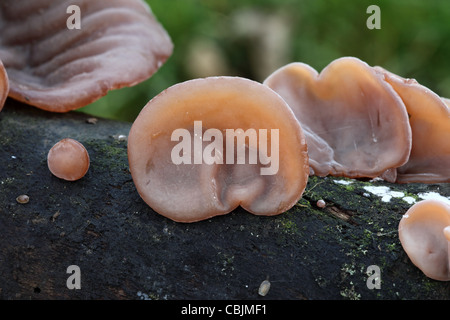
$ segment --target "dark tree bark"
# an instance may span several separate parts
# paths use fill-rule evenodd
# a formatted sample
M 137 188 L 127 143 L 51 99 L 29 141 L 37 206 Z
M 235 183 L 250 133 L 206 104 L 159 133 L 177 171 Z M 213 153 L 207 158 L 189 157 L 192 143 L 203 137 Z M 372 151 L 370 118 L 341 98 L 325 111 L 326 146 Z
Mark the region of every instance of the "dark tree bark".
M 291 299 L 450 299 L 450 283 L 431 280 L 412 264 L 400 245 L 397 229 L 400 218 L 411 205 L 401 198 L 392 198 L 388 203 L 366 190 L 366 186 L 384 186 L 416 198 L 419 193 L 432 191 L 448 197 L 450 193 L 449 184 L 395 184 L 329 177 L 311 177 L 304 195 L 300 202 L 286 213 L 273 217 L 258 217 L 239 209 L 226 215 L 191 224 L 176 223 L 157 214 L 142 201 L 135 188 L 128 167 L 126 140 L 118 139 L 119 135 L 127 135 L 132 124 L 100 119 L 95 124 L 86 122 L 90 116 L 76 112 L 64 114 L 49 113 L 8 100 L 0 116 L 0 299 Z M 46 155 L 53 144 L 66 137 L 74 138 L 84 144 L 90 154 L 91 166 L 86 176 L 77 182 L 67 182 L 52 176 L 47 167 Z M 71 289 L 66 285 L 72 274 L 66 271 L 71 264 L 80 267 L 81 289 Z M 371 264 L 379 267 L 381 280 L 380 288 L 368 288 L 377 283 L 366 273 Z M 258 295 L 258 287 L 267 277 L 272 284 L 265 298 Z M 30 200 L 25 204 L 17 203 L 16 196 L 27 194 Z M 325 199 L 327 206 L 322 209 L 315 206 L 318 199 Z

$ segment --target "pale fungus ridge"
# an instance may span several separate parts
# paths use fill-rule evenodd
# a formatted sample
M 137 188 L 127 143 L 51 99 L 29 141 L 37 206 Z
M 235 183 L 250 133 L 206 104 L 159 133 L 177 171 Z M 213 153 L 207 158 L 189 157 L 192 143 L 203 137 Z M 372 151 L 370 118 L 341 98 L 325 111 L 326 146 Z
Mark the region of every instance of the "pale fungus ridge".
M 85 176 L 89 168 L 90 164 L 89 154 L 83 145 L 74 139 L 66 138 L 55 144 L 49 151 L 47 158 L 48 167 L 51 173 L 57 177 L 69 181 L 73 181 L 78 180 Z
M 10 84 L 9 96 L 24 103 L 53 112 L 65 112 L 83 107 L 105 95 L 108 91 L 126 86 L 132 86 L 147 79 L 156 72 L 172 53 L 173 45 L 168 34 L 156 20 L 147 4 L 140 0 L 95 0 L 67 0 L 63 1 L 43 0 L 3 0 L 0 4 L 0 23 L 2 27 L 0 38 L 0 58 L 3 62 L 8 73 Z M 67 8 L 73 4 L 80 8 L 81 24 L 80 29 L 68 29 L 67 24 Z
M 130 170 L 136 187 L 143 200 L 155 211 L 173 220 L 183 222 L 193 222 L 228 213 L 239 206 L 256 215 L 275 215 L 287 211 L 300 199 L 306 186 L 309 170 L 306 142 L 300 125 L 284 100 L 268 87 L 254 81 L 237 77 L 212 77 L 187 81 L 170 87 L 151 100 L 143 109 L 133 124 L 128 137 L 128 154 Z
M 415 79 L 406 79 L 385 70 L 377 66 L 376 69 L 394 89 L 400 96 L 404 103 L 409 116 L 409 120 L 412 131 L 412 149 L 407 163 L 397 169 L 397 178 L 396 182 L 401 183 L 421 182 L 424 183 L 441 183 L 450 182 L 450 110 L 445 101 L 434 92 L 420 84 Z
M 351 178 L 383 176 L 390 180 L 396 179 L 391 170 L 404 164 L 408 159 L 411 148 L 411 131 L 404 103 L 390 85 L 385 82 L 382 77 L 363 61 L 352 57 L 343 57 L 332 62 L 320 73 L 304 63 L 291 63 L 277 70 L 263 82 L 283 97 L 292 109 L 305 133 L 310 161 L 311 175 L 326 176 L 326 175 L 343 176 Z
M 427 277 L 437 280 L 444 281 L 450 281 L 450 205 L 442 201 L 436 200 L 424 200 L 415 204 L 405 213 L 400 221 L 398 229 L 399 238 L 403 247 L 413 264 L 417 266 Z

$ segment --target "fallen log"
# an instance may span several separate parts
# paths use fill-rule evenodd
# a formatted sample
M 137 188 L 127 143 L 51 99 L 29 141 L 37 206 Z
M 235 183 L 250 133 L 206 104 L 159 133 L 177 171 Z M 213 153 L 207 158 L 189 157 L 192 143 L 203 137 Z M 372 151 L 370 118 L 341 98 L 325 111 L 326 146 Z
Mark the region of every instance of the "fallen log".
M 302 199 L 288 212 L 272 217 L 253 216 L 240 208 L 226 215 L 195 223 L 177 223 L 156 213 L 143 202 L 135 188 L 128 167 L 126 140 L 131 124 L 112 120 L 96 119 L 79 112 L 60 114 L 46 112 L 8 99 L 0 117 L 0 299 L 208 299 L 274 299 L 278 300 L 319 299 L 450 299 L 450 282 L 440 282 L 428 278 L 412 264 L 399 242 L 397 229 L 400 219 L 413 202 L 427 195 L 436 195 L 449 199 L 450 184 L 393 184 L 382 181 L 355 180 L 335 177 L 311 177 Z M 89 152 L 91 164 L 86 176 L 75 182 L 61 180 L 52 175 L 48 169 L 46 159 L 49 150 L 57 141 L 68 137 L 79 140 Z M 257 293 L 263 280 L 269 280 L 270 288 L 263 297 Z M 15 198 L 26 194 L 30 201 L 20 204 Z M 325 200 L 325 207 L 317 206 L 317 200 Z

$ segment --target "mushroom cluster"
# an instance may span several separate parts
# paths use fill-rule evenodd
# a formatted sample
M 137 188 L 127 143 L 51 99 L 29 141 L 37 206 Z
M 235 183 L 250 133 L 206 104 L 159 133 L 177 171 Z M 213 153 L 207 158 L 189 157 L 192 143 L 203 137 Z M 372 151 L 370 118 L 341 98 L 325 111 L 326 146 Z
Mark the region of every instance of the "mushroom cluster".
M 445 183 L 450 181 L 450 100 L 439 96 L 413 79 L 405 79 L 380 67 L 371 67 L 357 58 L 343 57 L 332 62 L 320 73 L 303 63 L 292 63 L 275 71 L 263 82 L 286 100 L 304 130 L 307 142 L 311 175 L 382 178 L 391 182 L 402 183 L 420 182 L 425 183 Z M 450 206 L 438 200 L 426 200 L 412 206 L 402 218 L 399 225 L 399 237 L 402 245 L 412 262 L 431 279 L 450 281 Z
M 114 1 L 104 0 L 68 0 L 62 1 L 40 0 L 2 0 L 0 4 L 0 22 L 2 29 L 0 36 L 0 58 L 8 74 L 9 82 L 9 96 L 24 103 L 46 110 L 56 112 L 65 112 L 83 107 L 105 95 L 108 91 L 126 86 L 132 86 L 147 79 L 156 72 L 172 53 L 173 45 L 168 34 L 156 20 L 147 4 L 141 0 Z M 77 6 L 80 11 L 81 25 L 79 29 L 68 28 L 67 21 L 70 17 L 67 8 Z M 5 84 L 4 70 L 0 66 L 0 103 L 8 87 Z
M 136 187 L 143 200 L 157 212 L 175 221 L 193 222 L 228 213 L 239 206 L 256 215 L 275 215 L 287 211 L 300 199 L 305 189 L 309 175 L 381 178 L 396 183 L 422 182 L 427 183 L 450 182 L 450 100 L 443 98 L 414 80 L 403 78 L 380 67 L 372 67 L 357 58 L 343 57 L 332 62 L 320 73 L 304 63 L 291 63 L 273 72 L 262 84 L 238 77 L 213 77 L 191 80 L 172 86 L 148 102 L 132 125 L 128 141 L 129 166 Z M 145 1 L 73 0 L 5 0 L 0 3 L 0 111 L 8 96 L 27 104 L 52 112 L 65 112 L 80 108 L 102 97 L 110 90 L 137 84 L 152 76 L 172 53 L 173 45 L 168 34 L 157 21 Z M 428 200 L 415 204 L 402 218 L 399 225 L 399 238 L 409 257 L 428 277 L 439 280 L 450 280 L 450 206 L 435 200 Z M 89 154 L 81 143 L 72 139 L 63 139 L 50 149 L 47 160 L 49 169 L 56 177 L 70 181 L 81 179 L 89 169 Z M 77 7 L 83 14 L 82 27 L 73 29 L 66 24 L 69 8 Z M 317 207 L 325 207 L 324 203 L 318 202 Z
M 175 221 L 193 222 L 228 213 L 239 206 L 256 215 L 277 215 L 291 208 L 303 194 L 309 175 L 382 178 L 389 181 L 401 183 L 418 182 L 429 183 L 450 181 L 450 121 L 449 100 L 440 97 L 414 80 L 402 78 L 379 67 L 371 67 L 357 58 L 346 57 L 333 61 L 320 74 L 304 63 L 292 63 L 274 72 L 262 84 L 238 77 L 212 77 L 187 81 L 170 87 L 148 102 L 132 125 L 128 141 L 129 166 L 134 183 L 142 199 L 158 213 Z M 437 200 L 425 200 L 411 207 L 401 220 L 399 226 L 399 239 L 411 261 L 429 277 L 438 280 L 450 281 L 450 206 Z M 273 146 L 277 146 L 279 164 L 274 175 L 263 176 L 262 170 L 267 169 L 269 150 L 271 158 L 275 155 Z M 250 131 L 256 129 L 266 130 L 264 135 L 253 139 Z M 254 162 L 245 162 L 245 157 L 251 158 L 251 154 L 265 156 Z M 267 130 L 281 130 L 275 140 L 267 135 Z M 222 137 L 234 128 L 232 143 Z M 241 155 L 228 156 L 229 150 L 244 150 Z M 321 208 L 326 204 L 321 200 L 316 205 Z
M 401 78 L 379 67 L 372 67 L 355 57 L 344 57 L 331 62 L 320 74 L 304 63 L 292 63 L 277 70 L 261 84 L 239 77 L 213 77 L 192 80 L 172 86 L 148 102 L 131 127 L 128 143 L 129 166 L 134 182 L 141 197 L 157 212 L 176 221 L 193 222 L 229 212 L 239 205 L 255 214 L 272 215 L 287 211 L 303 193 L 308 175 L 381 178 L 393 182 L 450 182 L 450 150 L 445 141 L 450 139 L 450 112 L 443 99 L 415 81 Z M 281 129 L 279 140 L 280 171 L 275 176 L 263 176 L 259 171 L 262 161 L 250 163 L 240 162 L 226 163 L 230 146 L 221 135 L 231 129 L 240 130 L 242 136 L 241 145 L 248 153 L 268 153 L 264 143 L 253 141 L 248 134 L 248 129 Z M 289 134 L 293 117 L 298 127 Z M 197 131 L 195 123 L 202 124 Z M 270 143 L 267 134 L 263 140 Z
M 371 67 L 361 60 L 351 57 L 343 57 L 330 63 L 320 74 L 309 66 L 302 63 L 292 63 L 276 70 L 263 83 L 281 95 L 292 109 L 305 132 L 310 160 L 311 174 L 322 176 L 330 175 L 354 178 L 363 177 L 381 177 L 386 180 L 399 183 L 416 182 L 431 183 L 450 182 L 450 110 L 445 101 L 431 90 L 421 85 L 417 81 L 400 77 L 379 67 Z
M 175 221 L 193 222 L 228 213 L 239 206 L 256 215 L 277 215 L 290 209 L 302 197 L 309 175 L 381 178 L 392 182 L 403 183 L 417 182 L 432 183 L 450 182 L 450 100 L 443 98 L 414 80 L 403 78 L 380 67 L 372 67 L 355 57 L 343 57 L 332 62 L 320 73 L 304 63 L 291 63 L 275 71 L 262 83 L 238 77 L 214 77 L 190 80 L 170 87 L 149 101 L 132 125 L 128 140 L 128 154 L 130 171 L 138 193 L 153 210 Z M 80 108 L 102 97 L 110 90 L 136 85 L 152 76 L 171 55 L 173 46 L 170 38 L 143 0 L 62 0 L 3 0 L 0 4 L 0 111 L 8 96 L 27 104 L 53 112 L 66 112 Z M 399 238 L 411 261 L 431 279 L 450 281 L 450 205 L 434 200 L 425 200 L 411 207 L 399 223 Z M 72 139 L 63 139 L 50 149 L 47 160 L 49 170 L 58 178 L 70 181 L 81 179 L 89 169 L 89 154 L 81 143 Z M 73 30 L 67 26 L 67 8 L 76 6 L 83 13 L 82 28 Z M 266 295 L 271 285 L 267 280 L 260 285 L 260 295 Z M 19 203 L 28 203 L 29 197 L 25 195 L 16 198 Z M 321 199 L 316 206 L 322 209 L 327 204 Z

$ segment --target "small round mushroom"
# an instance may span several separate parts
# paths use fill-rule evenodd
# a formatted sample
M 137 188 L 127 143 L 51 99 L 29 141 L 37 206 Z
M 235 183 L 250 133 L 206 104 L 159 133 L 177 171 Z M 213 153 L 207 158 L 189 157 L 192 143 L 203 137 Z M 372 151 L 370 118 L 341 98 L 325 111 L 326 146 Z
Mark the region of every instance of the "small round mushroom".
M 281 95 L 292 109 L 303 129 L 306 137 L 312 175 L 324 176 L 329 175 L 344 176 L 352 178 L 365 177 L 374 178 L 380 176 L 388 170 L 405 164 L 408 159 L 411 148 L 411 131 L 404 103 L 393 89 L 366 63 L 354 57 L 343 57 L 332 62 L 320 73 L 304 63 L 291 63 L 275 71 L 263 83 Z
M 26 204 L 28 203 L 30 199 L 28 195 L 24 194 L 20 195 L 16 198 L 16 200 L 17 202 L 21 204 Z
M 0 61 L 0 111 L 2 110 L 7 97 L 9 92 L 9 80 L 5 69 L 3 64 L 1 60 Z
M 107 0 L 64 0 L 60 1 L 44 0 L 1 0 L 0 5 L 0 24 L 2 28 L 0 35 L 0 57 L 3 61 L 10 80 L 10 97 L 45 110 L 56 112 L 65 112 L 80 108 L 102 97 L 110 90 L 136 85 L 152 76 L 171 55 L 173 47 L 170 37 L 153 15 L 148 5 L 142 0 L 113 1 Z M 79 30 L 67 28 L 67 8 L 75 3 L 80 9 L 81 26 Z
M 450 281 L 450 205 L 442 201 L 433 199 L 428 199 L 415 204 L 405 213 L 400 221 L 398 229 L 400 241 L 405 251 L 413 263 L 428 277 L 437 280 L 446 281 Z
M 133 124 L 128 137 L 128 151 L 129 165 L 133 180 L 142 199 L 155 211 L 173 220 L 183 222 L 193 222 L 228 213 L 239 206 L 256 215 L 276 215 L 288 210 L 300 199 L 306 186 L 309 170 L 306 142 L 300 125 L 284 100 L 268 87 L 254 81 L 237 77 L 212 77 L 201 79 L 196 79 L 177 84 L 167 89 L 151 100 L 143 109 Z
M 326 203 L 323 199 L 319 199 L 316 204 L 317 206 L 317 207 L 321 208 L 325 208 L 326 207 Z
M 380 73 L 399 95 L 403 101 L 409 116 L 409 120 L 412 132 L 412 148 L 408 161 L 403 165 L 397 169 L 397 175 L 396 182 L 401 183 L 411 183 L 415 182 L 428 183 L 443 183 L 450 182 L 450 109 L 447 105 L 445 100 L 440 97 L 430 89 L 420 84 L 415 79 L 405 79 L 380 67 L 376 67 L 375 70 Z
M 66 138 L 55 144 L 49 151 L 47 158 L 48 167 L 52 174 L 61 179 L 72 181 L 78 180 L 85 176 L 89 168 L 90 163 L 89 154 L 83 145 L 74 139 Z

